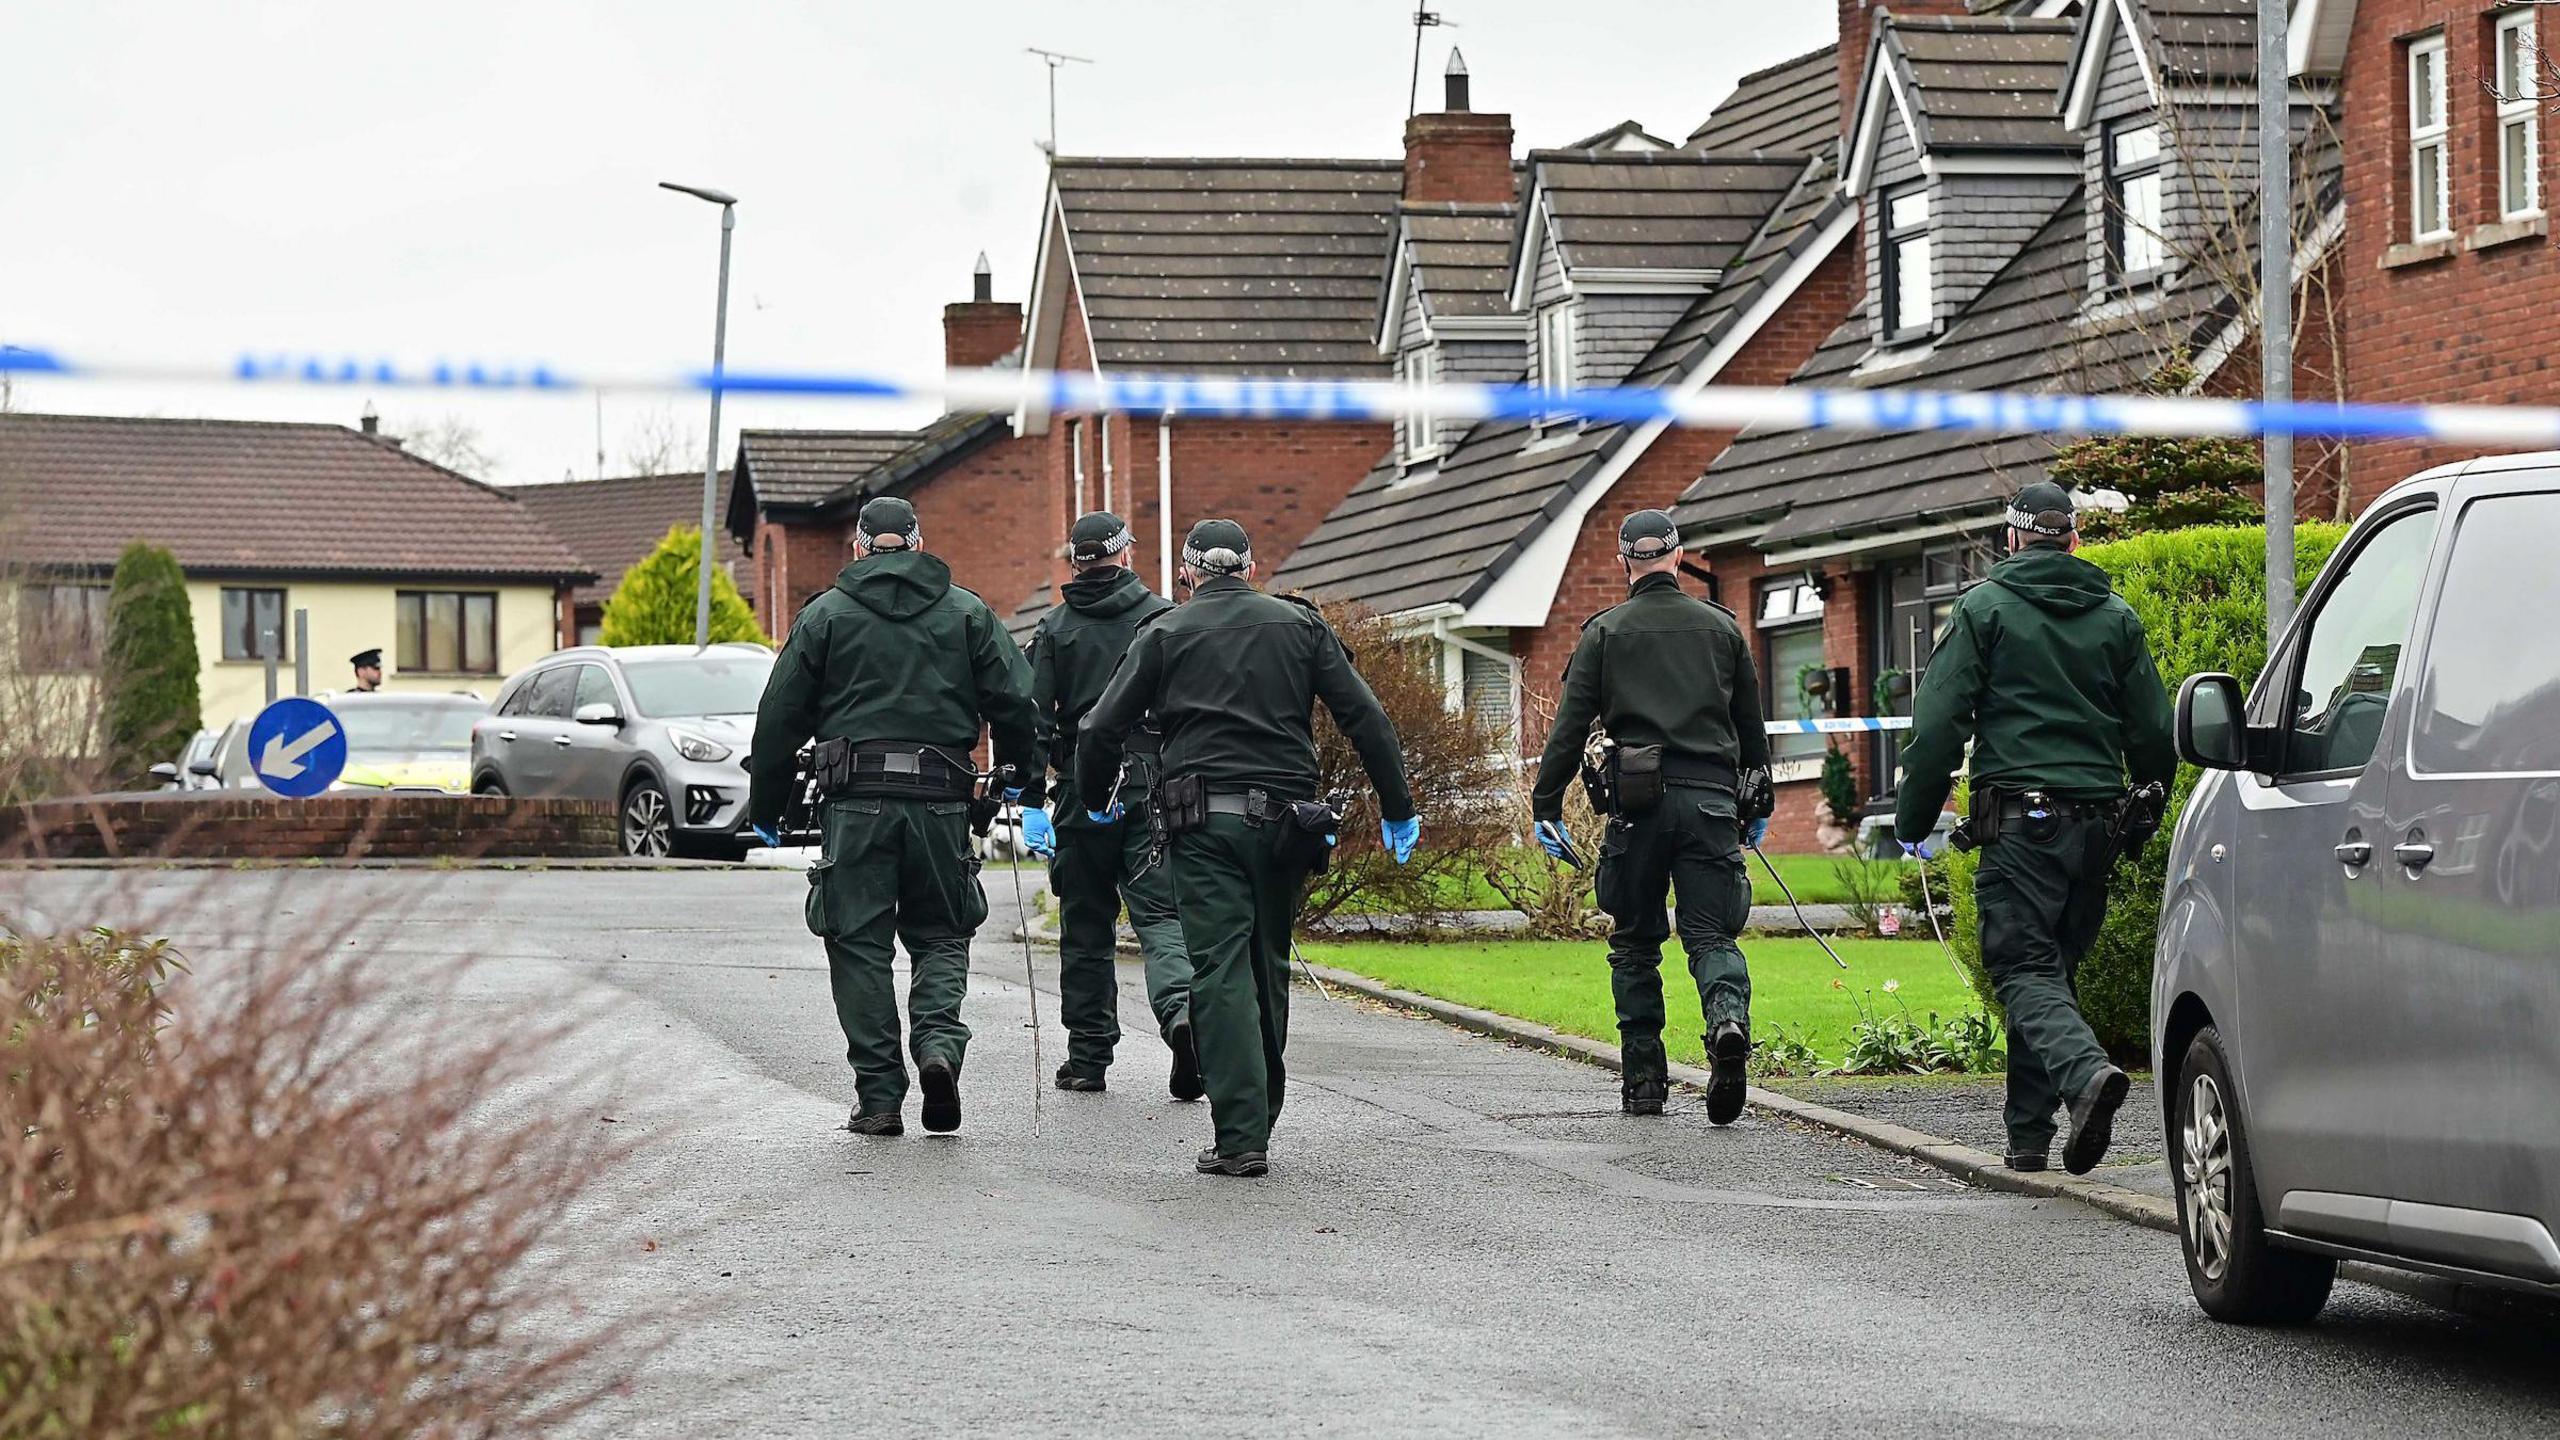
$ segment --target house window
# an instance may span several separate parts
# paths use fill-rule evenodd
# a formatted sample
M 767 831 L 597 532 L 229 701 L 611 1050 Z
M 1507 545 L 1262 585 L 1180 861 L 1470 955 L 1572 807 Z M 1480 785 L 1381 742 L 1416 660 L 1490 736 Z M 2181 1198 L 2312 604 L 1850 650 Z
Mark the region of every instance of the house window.
M 1085 461 L 1084 420 L 1078 419 L 1069 421 L 1066 431 L 1071 458 L 1073 499 L 1075 515 L 1079 517 L 1087 512 L 1087 479 Z
M 1575 317 L 1571 303 L 1557 303 L 1539 311 L 1537 343 L 1537 381 L 1540 388 L 1554 394 L 1573 389 L 1577 382 L 1574 351 Z
M 102 662 L 105 648 L 108 586 L 79 584 L 38 584 L 21 587 L 18 615 L 18 646 L 21 670 L 31 673 L 97 670 Z
M 2409 90 L 2411 235 L 2417 241 L 2450 235 L 2447 111 L 2446 55 L 2444 38 L 2440 34 L 2412 43 L 2407 50 Z
M 1882 244 L 1882 293 L 1884 308 L 1882 331 L 1887 343 L 1898 343 L 1926 336 L 1934 326 L 1931 236 L 1926 188 L 1914 187 L 1885 197 L 1885 229 Z
M 2522 218 L 2539 214 L 2542 208 L 2539 177 L 2539 116 L 2541 63 L 2536 42 L 2535 12 L 2527 9 L 2500 19 L 2494 28 L 2495 78 L 2500 165 L 2500 201 L 2503 218 Z
M 2122 285 L 2149 277 L 2166 265 L 2161 134 L 2157 123 L 2146 123 L 2111 130 L 2105 140 L 2106 234 L 2110 281 Z
M 1827 673 L 1823 622 L 1824 598 L 1802 575 L 1779 580 L 1763 580 L 1758 587 L 1757 625 L 1763 635 L 1766 663 L 1762 666 L 1763 712 L 1772 720 L 1816 719 L 1822 706 L 1806 693 L 1805 681 L 1809 673 Z M 1818 733 L 1772 735 L 1769 748 L 1773 762 L 1820 757 L 1828 747 L 1828 739 Z
M 222 628 L 222 652 L 224 660 L 259 660 L 271 654 L 280 661 L 290 659 L 284 628 L 285 591 L 280 588 L 253 588 L 225 587 L 221 592 Z
M 1410 463 L 1432 458 L 1440 453 L 1437 424 L 1430 411 L 1436 380 L 1435 352 L 1425 346 L 1403 352 L 1399 359 L 1398 374 L 1406 388 L 1403 427 L 1405 458 Z
M 396 658 L 399 671 L 447 674 L 496 674 L 498 669 L 495 631 L 496 595 L 487 592 L 401 591 L 396 594 Z

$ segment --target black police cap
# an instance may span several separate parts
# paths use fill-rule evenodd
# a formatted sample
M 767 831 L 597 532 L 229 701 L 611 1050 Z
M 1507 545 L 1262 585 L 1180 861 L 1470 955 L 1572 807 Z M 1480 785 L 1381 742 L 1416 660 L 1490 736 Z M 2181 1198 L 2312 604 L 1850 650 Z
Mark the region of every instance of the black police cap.
M 357 669 L 382 667 L 382 651 L 378 648 L 369 648 L 358 652 L 350 657 L 350 666 Z
M 1223 519 L 1209 519 L 1198 522 L 1189 533 L 1182 554 L 1183 563 L 1193 568 L 1218 573 L 1231 574 L 1241 572 L 1252 560 L 1249 538 L 1244 528 L 1235 521 Z
M 1635 511 L 1625 519 L 1619 530 L 1619 554 L 1625 558 L 1640 560 L 1658 560 L 1680 546 L 1677 525 L 1667 512 L 1657 509 Z
M 2072 534 L 2076 528 L 2076 507 L 2069 492 L 2057 482 L 2043 481 L 2030 484 L 2020 491 L 2010 504 L 2006 519 L 2011 528 L 2058 539 Z
M 1130 548 L 1135 540 L 1126 522 L 1108 511 L 1096 511 L 1080 517 L 1070 530 L 1070 558 L 1079 565 L 1107 559 Z
M 906 548 L 913 548 L 920 540 L 920 523 L 912 505 L 905 499 L 893 496 L 875 496 L 863 505 L 857 520 L 857 533 L 876 548 L 900 548 L 896 546 L 879 546 L 882 539 L 893 538 Z

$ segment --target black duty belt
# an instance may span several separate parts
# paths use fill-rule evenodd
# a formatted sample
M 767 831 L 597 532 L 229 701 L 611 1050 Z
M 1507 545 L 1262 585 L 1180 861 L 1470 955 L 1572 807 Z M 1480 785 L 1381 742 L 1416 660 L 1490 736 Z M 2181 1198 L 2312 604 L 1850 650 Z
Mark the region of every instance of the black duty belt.
M 2110 797 L 2103 800 L 2057 796 L 2048 793 L 2041 797 L 2042 808 L 2064 819 L 2097 818 L 2112 819 L 2122 797 Z M 2032 803 L 2019 792 L 1993 792 L 1994 813 L 2003 824 L 2023 819 Z
M 1667 783 L 1710 786 L 1731 791 L 1738 790 L 1739 776 L 1737 768 L 1731 764 L 1708 757 L 1682 755 L 1665 752 L 1661 764 L 1661 774 Z
M 943 748 L 920 742 L 890 741 L 864 741 L 854 746 L 851 780 L 838 794 L 855 796 L 892 795 L 934 799 L 962 799 L 970 797 L 974 777 L 966 765 L 953 763 Z
M 1260 791 L 1239 793 L 1210 792 L 1205 801 L 1207 813 L 1242 817 L 1253 823 L 1263 823 L 1286 816 L 1293 802 L 1287 798 L 1272 796 Z

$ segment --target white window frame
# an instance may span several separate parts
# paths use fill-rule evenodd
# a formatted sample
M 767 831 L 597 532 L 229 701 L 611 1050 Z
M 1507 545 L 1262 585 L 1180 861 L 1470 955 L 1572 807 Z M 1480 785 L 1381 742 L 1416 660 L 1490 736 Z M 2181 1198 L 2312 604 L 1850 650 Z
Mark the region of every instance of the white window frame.
M 1070 419 L 1066 428 L 1067 441 L 1071 454 L 1072 485 L 1075 515 L 1080 516 L 1087 513 L 1087 479 L 1084 434 L 1085 421 L 1081 418 Z
M 1547 305 L 1537 313 L 1538 340 L 1537 377 L 1539 387 L 1552 393 L 1561 393 L 1576 388 L 1578 379 L 1575 346 L 1576 321 L 1574 304 L 1568 300 Z
M 2536 218 L 2543 213 L 2540 143 L 2541 66 L 2536 9 L 2526 7 L 2500 18 L 2492 29 L 2492 56 L 2496 73 L 2497 125 L 2496 144 L 2499 161 L 2501 218 L 2511 220 Z M 2520 129 L 2524 138 L 2524 175 L 2513 174 L 2509 137 Z M 2509 37 L 2519 35 L 2523 38 L 2515 56 L 2516 65 L 2510 69 Z
M 2110 127 L 2101 134 L 2101 151 L 2107 212 L 2103 219 L 2106 230 L 2106 266 L 2109 284 L 2122 288 L 2153 278 L 2168 267 L 2166 172 L 2167 161 L 2166 136 L 2156 120 Z M 2152 136 L 2152 153 L 2146 158 L 2128 162 L 2119 154 L 2124 140 L 2146 133 Z M 2147 217 L 2138 216 L 2129 200 L 2136 186 L 2147 180 L 2157 213 Z M 2148 248 L 2147 264 L 2135 264 L 2137 248 Z
M 1936 333 L 1935 296 L 1934 204 L 1925 183 L 1879 192 L 1880 282 L 1878 327 L 1880 342 L 1888 346 L 1918 342 Z M 1915 323 L 1903 313 L 1899 298 L 1903 279 L 1911 258 L 1905 247 L 1916 248 L 1919 263 L 1917 288 L 1924 312 Z M 1893 209 L 1899 200 L 1919 199 L 1923 214 L 1918 224 L 1898 227 L 1893 222 Z
M 2408 169 L 2410 188 L 2410 239 L 2419 242 L 2447 238 L 2453 234 L 2446 39 L 2440 32 L 2408 43 L 2404 59 L 2409 110 Z M 2432 170 L 2436 203 L 2433 215 L 2421 213 L 2425 188 L 2420 177 Z M 2431 72 L 2432 94 L 2427 94 L 2421 71 Z M 2422 123 L 2422 115 L 2432 109 L 2433 123 Z
M 1403 425 L 1403 452 L 1406 463 L 1413 464 L 1438 457 L 1442 453 L 1438 425 L 1431 412 L 1437 378 L 1436 354 L 1431 347 L 1423 346 L 1405 350 L 1399 357 L 1398 378 L 1407 388 Z

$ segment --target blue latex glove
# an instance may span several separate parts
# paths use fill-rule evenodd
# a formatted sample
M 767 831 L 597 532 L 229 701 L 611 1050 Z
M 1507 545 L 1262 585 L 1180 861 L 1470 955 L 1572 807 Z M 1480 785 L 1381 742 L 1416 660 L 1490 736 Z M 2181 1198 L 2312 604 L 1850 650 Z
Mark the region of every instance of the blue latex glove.
M 1022 834 L 1024 846 L 1033 854 L 1045 859 L 1054 857 L 1056 850 L 1056 833 L 1052 819 L 1045 809 L 1030 809 L 1022 813 Z
M 1382 819 L 1382 840 L 1400 866 L 1407 863 L 1420 835 L 1420 821 L 1418 815 L 1400 821 Z
M 1024 791 L 1019 787 L 1005 789 L 1002 793 L 1002 798 L 1005 803 L 1017 805 L 1021 802 Z
M 782 843 L 776 830 L 761 823 L 751 823 L 751 828 L 767 847 L 779 848 Z
M 1908 858 L 1927 860 L 1935 857 L 1936 849 L 1925 839 L 1921 842 L 1901 842 L 1900 847 L 1904 856 Z
M 1570 842 L 1568 833 L 1561 821 L 1543 820 L 1536 822 L 1534 829 L 1538 843 L 1547 854 L 1556 859 L 1569 861 Z
M 1769 820 L 1765 817 L 1750 821 L 1745 829 L 1746 846 L 1756 849 L 1762 845 L 1769 828 Z
M 1123 808 L 1119 802 L 1114 801 L 1107 810 L 1087 810 L 1086 815 L 1089 821 L 1099 825 L 1109 825 L 1117 823 L 1123 813 Z

